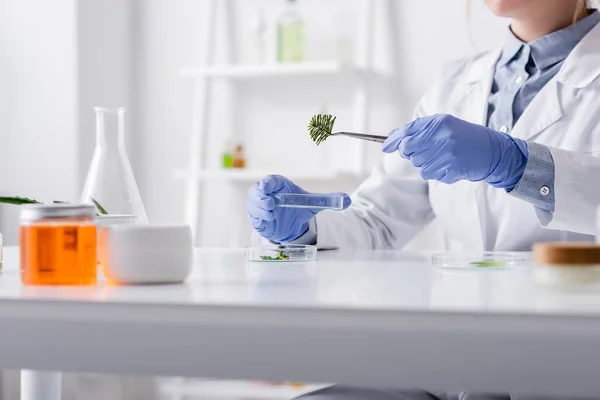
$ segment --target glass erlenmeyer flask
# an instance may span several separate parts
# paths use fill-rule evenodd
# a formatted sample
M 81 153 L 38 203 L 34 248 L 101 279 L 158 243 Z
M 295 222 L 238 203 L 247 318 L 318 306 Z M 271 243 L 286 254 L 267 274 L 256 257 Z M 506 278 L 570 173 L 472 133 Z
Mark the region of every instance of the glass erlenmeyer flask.
M 132 222 L 147 223 L 147 217 L 125 148 L 124 129 L 124 108 L 109 109 L 96 107 L 96 146 L 92 161 L 85 183 L 81 198 L 82 203 L 95 205 L 101 218 L 111 223 L 128 223 Z

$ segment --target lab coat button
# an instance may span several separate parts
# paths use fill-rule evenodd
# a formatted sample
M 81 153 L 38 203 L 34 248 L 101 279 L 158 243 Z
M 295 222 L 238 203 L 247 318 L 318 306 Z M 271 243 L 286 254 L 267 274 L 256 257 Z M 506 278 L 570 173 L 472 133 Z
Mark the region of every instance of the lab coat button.
M 542 186 L 540 189 L 540 194 L 543 196 L 547 196 L 550 192 L 550 190 L 548 186 Z
M 500 132 L 505 133 L 509 132 L 508 131 L 508 127 L 504 125 L 503 125 L 499 128 Z
M 523 81 L 523 77 L 519 76 L 520 77 L 517 77 L 515 82 L 517 83 L 515 84 L 521 84 Z

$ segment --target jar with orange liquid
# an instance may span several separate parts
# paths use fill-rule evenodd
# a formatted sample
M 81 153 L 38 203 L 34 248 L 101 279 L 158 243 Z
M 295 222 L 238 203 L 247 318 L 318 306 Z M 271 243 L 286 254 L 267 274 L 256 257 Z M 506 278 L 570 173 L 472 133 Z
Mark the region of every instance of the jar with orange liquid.
M 241 143 L 238 143 L 234 148 L 234 150 L 232 158 L 232 167 L 235 168 L 245 168 L 246 166 L 246 161 L 243 147 Z
M 97 280 L 95 206 L 88 205 L 52 204 L 54 205 L 33 205 L 21 206 L 20 223 L 20 247 L 21 279 L 24 284 L 39 285 L 80 285 L 95 284 Z

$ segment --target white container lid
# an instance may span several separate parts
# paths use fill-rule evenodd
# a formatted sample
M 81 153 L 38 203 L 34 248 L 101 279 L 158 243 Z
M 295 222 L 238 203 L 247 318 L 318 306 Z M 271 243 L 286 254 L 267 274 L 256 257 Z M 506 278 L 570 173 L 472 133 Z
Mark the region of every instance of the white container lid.
M 101 228 L 99 248 L 101 268 L 104 275 L 109 282 L 117 284 L 141 284 L 176 283 L 184 281 L 190 275 L 193 259 L 193 247 L 190 226 L 184 225 L 124 224 L 126 225 L 112 225 Z
M 79 204 L 64 204 L 36 204 L 22 205 L 20 209 L 20 221 L 23 223 L 27 223 L 45 219 L 56 219 L 71 218 L 94 219 L 96 216 L 95 211 L 95 207 L 91 205 Z

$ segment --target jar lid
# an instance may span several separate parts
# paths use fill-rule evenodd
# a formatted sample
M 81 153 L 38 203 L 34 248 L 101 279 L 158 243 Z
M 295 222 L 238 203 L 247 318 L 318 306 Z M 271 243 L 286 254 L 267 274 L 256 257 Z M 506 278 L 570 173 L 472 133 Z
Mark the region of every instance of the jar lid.
M 534 261 L 538 264 L 553 265 L 559 265 L 563 266 L 570 265 L 595 264 L 600 264 L 600 245 L 592 242 L 550 242 L 548 243 L 535 243 L 533 246 Z
M 70 218 L 95 218 L 96 212 L 94 205 L 84 205 L 80 204 L 76 205 L 70 204 L 53 204 L 49 205 L 39 204 L 33 205 L 21 205 L 20 218 L 21 222 L 30 222 L 43 219 Z

